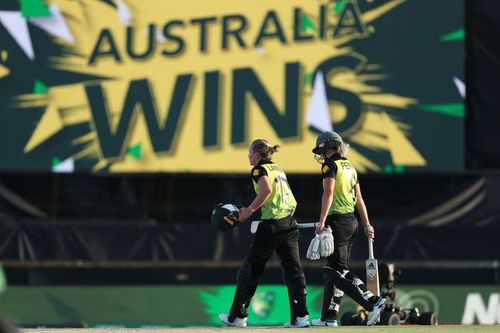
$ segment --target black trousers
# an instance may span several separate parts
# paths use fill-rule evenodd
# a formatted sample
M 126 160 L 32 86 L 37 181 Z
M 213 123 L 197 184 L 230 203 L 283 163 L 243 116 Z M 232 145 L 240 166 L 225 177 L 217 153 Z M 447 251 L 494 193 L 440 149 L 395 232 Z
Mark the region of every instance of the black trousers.
M 332 230 L 335 248 L 333 254 L 327 258 L 327 265 L 331 268 L 338 271 L 349 270 L 348 265 L 354 240 L 358 229 L 358 223 L 354 214 L 333 214 L 327 217 L 326 223 Z
M 326 223 L 332 228 L 335 245 L 334 253 L 327 258 L 327 264 L 324 270 L 324 289 L 321 320 L 327 320 L 332 314 L 329 313 L 329 309 L 334 293 L 334 287 L 340 289 L 348 295 L 355 301 L 369 311 L 373 309 L 372 304 L 365 297 L 366 287 L 359 278 L 349 271 L 348 265 L 354 240 L 358 229 L 358 223 L 354 214 L 333 214 L 327 217 Z M 333 303 L 340 304 L 341 296 L 333 298 Z M 337 318 L 335 313 L 334 318 Z
M 237 277 L 237 287 L 229 315 L 229 319 L 233 321 L 235 317 L 243 318 L 248 316 L 248 307 L 258 285 L 258 281 L 264 270 L 267 262 L 275 250 L 279 258 L 283 271 L 284 281 L 287 286 L 289 298 L 291 318 L 291 322 L 295 323 L 297 316 L 301 317 L 307 315 L 305 278 L 301 267 L 298 242 L 299 238 L 299 233 L 297 229 L 295 220 L 290 216 L 277 220 L 265 220 L 259 224 L 250 252 L 239 271 Z

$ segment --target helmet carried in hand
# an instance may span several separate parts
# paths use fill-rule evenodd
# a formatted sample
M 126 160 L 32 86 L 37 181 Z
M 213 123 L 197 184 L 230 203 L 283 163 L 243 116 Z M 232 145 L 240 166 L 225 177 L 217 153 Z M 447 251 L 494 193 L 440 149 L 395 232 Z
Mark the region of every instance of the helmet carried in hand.
M 222 231 L 226 231 L 231 229 L 239 224 L 239 209 L 235 205 L 231 204 L 226 204 L 218 203 L 214 208 L 211 215 L 211 222 L 213 226 L 217 229 Z

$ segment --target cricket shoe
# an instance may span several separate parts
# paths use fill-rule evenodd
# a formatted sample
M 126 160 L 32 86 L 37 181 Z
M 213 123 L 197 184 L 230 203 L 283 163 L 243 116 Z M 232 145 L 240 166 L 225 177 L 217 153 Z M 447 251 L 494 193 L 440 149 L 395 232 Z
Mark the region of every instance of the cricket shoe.
M 313 319 L 312 322 L 312 326 L 322 326 L 337 327 L 338 325 L 337 320 L 330 320 L 322 321 L 321 318 L 317 318 L 319 319 Z
M 219 319 L 225 324 L 229 326 L 233 326 L 243 328 L 243 327 L 247 327 L 247 318 L 240 318 L 236 317 L 232 322 L 229 320 L 229 316 L 226 314 L 219 314 Z
M 309 320 L 309 316 L 308 315 L 304 315 L 306 316 L 296 318 L 296 322 L 293 324 L 289 322 L 284 324 L 284 328 L 306 328 L 310 326 Z
M 379 316 L 381 311 L 385 308 L 386 303 L 386 299 L 384 298 L 379 298 L 373 305 L 373 310 L 369 313 L 367 321 L 367 326 L 371 326 L 375 324 L 378 319 Z

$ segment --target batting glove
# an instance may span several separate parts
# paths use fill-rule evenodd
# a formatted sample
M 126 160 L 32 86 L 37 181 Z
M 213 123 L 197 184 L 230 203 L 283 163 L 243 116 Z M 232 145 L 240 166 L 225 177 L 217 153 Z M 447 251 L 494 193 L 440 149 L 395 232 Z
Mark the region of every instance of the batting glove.
M 320 235 L 316 235 L 311 241 L 307 252 L 306 257 L 311 260 L 318 260 L 320 257 L 320 241 L 321 243 Z
M 320 246 L 320 253 L 321 257 L 327 257 L 331 255 L 334 251 L 334 240 L 331 229 L 328 225 L 320 235 L 320 241 L 321 239 Z

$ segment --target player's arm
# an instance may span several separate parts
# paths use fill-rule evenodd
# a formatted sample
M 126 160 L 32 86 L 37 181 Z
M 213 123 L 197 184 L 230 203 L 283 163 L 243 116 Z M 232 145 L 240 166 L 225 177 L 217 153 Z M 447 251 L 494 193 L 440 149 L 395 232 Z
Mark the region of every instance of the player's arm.
M 319 222 L 315 232 L 319 234 L 322 232 L 325 225 L 326 218 L 327 218 L 330 207 L 333 201 L 334 192 L 335 184 L 335 178 L 327 177 L 323 179 L 323 193 L 321 203 L 321 210 Z
M 272 187 L 268 177 L 266 176 L 261 176 L 258 181 L 259 187 L 259 191 L 256 196 L 252 203 L 247 207 L 241 208 L 240 213 L 239 219 L 242 223 L 251 216 L 256 210 L 262 206 L 272 193 Z
M 370 223 L 366 206 L 364 201 L 363 198 L 360 187 L 359 183 L 355 185 L 356 197 L 357 201 L 356 204 L 356 208 L 361 218 L 365 234 L 368 238 L 373 238 L 375 237 L 375 233 L 373 228 Z

